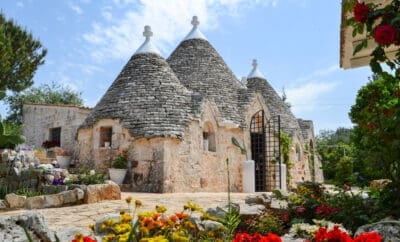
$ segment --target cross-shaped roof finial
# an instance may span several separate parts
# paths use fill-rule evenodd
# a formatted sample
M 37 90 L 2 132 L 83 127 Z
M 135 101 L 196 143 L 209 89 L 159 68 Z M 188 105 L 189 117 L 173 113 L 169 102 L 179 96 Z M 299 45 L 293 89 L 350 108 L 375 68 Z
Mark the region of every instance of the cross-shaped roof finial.
M 153 34 L 152 30 L 151 32 L 151 27 L 147 25 L 144 27 L 144 29 L 143 36 L 147 38 L 145 39 L 149 39 Z
M 257 59 L 253 59 L 252 64 L 253 68 L 257 68 L 258 62 L 257 64 Z
M 198 26 L 200 22 L 198 21 L 198 17 L 197 16 L 193 16 L 191 23 L 194 27 Z

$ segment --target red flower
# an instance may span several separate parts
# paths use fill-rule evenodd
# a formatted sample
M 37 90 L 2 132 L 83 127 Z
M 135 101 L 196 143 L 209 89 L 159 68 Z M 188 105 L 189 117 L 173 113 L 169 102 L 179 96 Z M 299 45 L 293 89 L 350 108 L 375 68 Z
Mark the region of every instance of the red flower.
M 365 232 L 360 234 L 354 238 L 354 242 L 381 242 L 382 240 L 382 238 L 378 233 L 374 232 Z
M 75 238 L 71 241 L 74 242 L 95 242 L 97 241 L 89 236 L 86 236 L 82 238 Z
M 391 25 L 379 25 L 381 26 L 377 26 L 374 33 L 374 38 L 377 43 L 381 45 L 387 45 L 391 44 L 396 40 L 397 30 Z
M 326 228 L 321 227 L 317 232 L 314 238 L 316 242 L 351 242 L 353 241 L 349 235 L 345 232 L 341 231 L 338 226 L 335 226 L 333 230 L 328 232 Z
M 281 215 L 281 219 L 285 222 L 288 222 L 290 218 L 289 219 L 289 214 L 287 213 L 285 213 Z
M 237 233 L 232 241 L 233 242 L 282 242 L 281 238 L 277 235 L 269 232 L 267 236 L 264 236 L 258 233 L 256 233 L 252 236 L 245 232 L 243 233 Z
M 353 12 L 355 20 L 359 21 L 357 22 L 365 23 L 367 19 L 367 13 L 371 10 L 365 3 L 361 3 L 357 2 L 353 9 Z
M 306 208 L 302 205 L 295 208 L 295 213 L 299 215 L 303 214 L 306 210 Z

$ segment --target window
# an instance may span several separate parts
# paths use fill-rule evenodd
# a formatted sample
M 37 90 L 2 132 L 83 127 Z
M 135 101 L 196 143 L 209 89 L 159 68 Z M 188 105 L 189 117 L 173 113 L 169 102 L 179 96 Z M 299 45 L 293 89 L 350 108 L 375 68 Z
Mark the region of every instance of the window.
M 54 142 L 55 146 L 60 146 L 61 138 L 61 127 L 55 127 L 57 128 L 53 128 L 49 129 L 49 140 L 52 142 Z
M 100 130 L 100 147 L 111 147 L 112 141 L 112 127 L 101 127 Z
M 203 149 L 208 151 L 215 152 L 217 152 L 216 151 L 215 133 L 212 127 L 211 123 L 207 122 L 204 124 L 203 135 Z

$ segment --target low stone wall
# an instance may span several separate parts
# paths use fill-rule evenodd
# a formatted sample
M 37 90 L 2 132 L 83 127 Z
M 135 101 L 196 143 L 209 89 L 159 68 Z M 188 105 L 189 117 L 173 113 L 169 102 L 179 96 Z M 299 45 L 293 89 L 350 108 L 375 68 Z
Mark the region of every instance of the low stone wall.
M 0 208 L 1 209 L 19 209 L 23 208 L 28 209 L 37 209 L 46 208 L 67 206 L 80 204 L 85 203 L 94 203 L 99 202 L 105 200 L 117 200 L 121 199 L 121 194 L 120 187 L 112 181 L 106 181 L 106 184 L 90 185 L 74 185 L 71 190 L 64 191 L 56 194 L 45 195 L 32 197 L 21 196 L 13 193 L 7 194 L 4 201 L 0 200 L 0 204 L 4 204 Z

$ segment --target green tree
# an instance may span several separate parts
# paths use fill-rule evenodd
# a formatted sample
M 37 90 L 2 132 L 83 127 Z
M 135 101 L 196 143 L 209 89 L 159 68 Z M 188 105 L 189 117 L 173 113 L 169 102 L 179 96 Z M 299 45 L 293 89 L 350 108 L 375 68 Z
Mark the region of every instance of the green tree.
M 349 116 L 356 125 L 354 129 L 354 135 L 353 139 L 359 158 L 364 166 L 369 167 L 365 172 L 376 178 L 389 178 L 399 185 L 400 179 L 400 90 L 400 80 L 388 75 L 384 75 L 386 76 L 370 82 L 359 90 L 356 100 L 356 104 L 352 106 Z
M 331 130 L 324 130 L 320 132 L 316 139 L 317 145 L 317 151 L 321 158 L 322 162 L 322 166 L 324 174 L 325 179 L 332 181 L 337 184 L 342 184 L 346 180 L 354 180 L 352 176 L 353 174 L 353 167 L 349 165 L 353 160 L 353 149 L 350 137 L 351 137 L 353 130 L 348 128 L 339 128 L 335 131 Z M 344 173 L 340 175 L 336 173 Z
M 40 42 L 33 38 L 32 34 L 23 29 L 11 20 L 7 20 L 4 15 L 0 12 L 0 100 L 5 99 L 7 90 L 19 92 L 29 87 L 33 84 L 33 77 L 38 67 L 44 63 L 44 58 L 47 52 L 42 46 Z
M 24 103 L 56 104 L 61 104 L 82 105 L 83 103 L 80 92 L 73 91 L 73 90 L 67 87 L 52 83 L 51 85 L 43 84 L 38 87 L 33 87 L 25 91 L 18 93 L 14 93 L 14 95 L 7 97 L 5 101 L 9 106 L 9 110 L 7 120 L 11 122 L 20 124 L 22 121 L 22 107 Z

